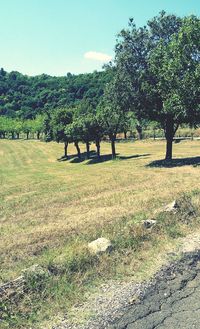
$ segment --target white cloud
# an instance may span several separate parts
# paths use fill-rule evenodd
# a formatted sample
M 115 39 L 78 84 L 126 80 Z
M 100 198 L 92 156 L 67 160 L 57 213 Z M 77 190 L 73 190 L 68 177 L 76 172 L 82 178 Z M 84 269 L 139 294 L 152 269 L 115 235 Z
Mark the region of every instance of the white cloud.
M 107 54 L 101 53 L 102 52 L 88 51 L 90 52 L 86 52 L 84 55 L 84 58 L 103 62 L 108 62 L 112 60 L 112 56 L 111 56 Z

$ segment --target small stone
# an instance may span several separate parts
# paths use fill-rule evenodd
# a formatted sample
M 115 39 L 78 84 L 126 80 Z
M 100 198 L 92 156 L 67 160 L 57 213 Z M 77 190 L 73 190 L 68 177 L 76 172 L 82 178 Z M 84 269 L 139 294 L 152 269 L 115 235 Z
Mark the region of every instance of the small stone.
M 110 253 L 112 249 L 112 245 L 110 241 L 111 240 L 109 240 L 105 238 L 98 238 L 98 239 L 93 241 L 88 244 L 88 248 L 91 253 L 97 255 L 107 252 Z
M 144 228 L 148 229 L 156 225 L 157 221 L 152 219 L 147 220 L 143 221 L 143 224 Z
M 139 300 L 138 296 L 132 296 L 129 300 L 129 304 L 131 305 L 135 303 Z
M 175 199 L 174 201 L 165 206 L 163 209 L 164 212 L 174 212 L 174 214 L 177 210 L 177 203 Z

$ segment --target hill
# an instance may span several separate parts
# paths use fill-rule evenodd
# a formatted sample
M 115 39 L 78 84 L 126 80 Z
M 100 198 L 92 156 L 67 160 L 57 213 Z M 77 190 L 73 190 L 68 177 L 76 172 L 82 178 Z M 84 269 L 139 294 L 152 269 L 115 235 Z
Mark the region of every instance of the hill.
M 98 103 L 101 96 L 102 96 L 105 83 L 109 81 L 110 77 L 108 72 L 98 72 L 96 71 L 92 73 L 75 75 L 69 73 L 65 76 L 61 77 L 55 77 L 44 74 L 36 76 L 30 76 L 24 75 L 16 71 L 13 71 L 9 73 L 2 68 L 0 71 L 0 115 L 5 115 L 9 117 L 17 117 L 23 119 L 33 119 L 37 114 L 41 114 L 45 111 L 61 107 L 72 106 L 83 99 L 89 99 L 94 106 Z

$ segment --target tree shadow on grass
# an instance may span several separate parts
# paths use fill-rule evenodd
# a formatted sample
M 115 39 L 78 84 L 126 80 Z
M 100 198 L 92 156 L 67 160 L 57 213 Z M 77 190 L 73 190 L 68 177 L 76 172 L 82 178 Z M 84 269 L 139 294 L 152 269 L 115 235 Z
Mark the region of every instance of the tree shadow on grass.
M 151 155 L 152 154 L 135 154 L 137 155 L 125 156 L 120 156 L 119 159 L 122 160 L 126 160 L 134 158 L 147 157 Z
M 152 162 L 147 165 L 147 167 L 159 167 L 168 168 L 179 167 L 191 165 L 194 167 L 196 167 L 200 165 L 200 156 L 196 157 L 180 158 L 177 159 L 167 160 L 157 160 Z
M 77 154 L 73 155 L 72 155 L 69 157 L 70 163 L 78 163 L 82 162 L 86 160 L 88 160 L 87 157 L 87 152 L 82 152 L 81 154 L 81 158 L 78 158 Z M 96 151 L 92 150 L 90 152 L 90 159 L 96 158 Z
M 102 155 L 99 157 L 96 156 L 92 158 L 91 157 L 87 163 L 87 165 L 95 164 L 105 162 L 112 160 L 112 154 L 108 154 L 106 155 Z
M 104 162 L 112 160 L 112 154 L 107 154 L 109 155 L 103 155 L 99 157 L 101 158 L 95 157 L 91 159 L 87 162 L 87 165 L 90 165 Z M 137 158 L 149 156 L 150 154 L 133 155 L 129 156 L 119 156 L 119 154 L 117 154 L 116 160 L 125 160 Z
M 69 161 L 71 162 L 69 163 L 77 163 L 85 161 L 87 158 L 87 154 L 88 153 L 84 152 L 82 153 L 81 154 L 81 159 L 78 158 L 77 154 L 73 154 L 68 156 L 67 157 L 63 156 L 57 159 L 58 162 Z M 95 155 L 96 157 L 96 153 L 93 149 L 91 152 L 90 150 L 90 156 L 92 159 Z
M 69 155 L 68 157 L 64 156 L 61 157 L 56 160 L 59 162 L 63 162 L 69 160 Z
M 87 159 L 87 153 L 85 152 L 81 153 L 81 158 L 78 158 L 77 154 L 69 155 L 68 157 L 62 156 L 62 157 L 57 159 L 57 161 L 61 162 L 68 161 L 71 163 L 80 163 L 86 160 L 88 160 L 86 164 L 88 165 L 106 162 L 112 160 L 112 154 L 102 155 L 99 157 L 97 157 L 97 155 L 95 151 L 93 150 L 91 151 L 90 152 L 90 159 Z M 128 156 L 119 156 L 119 153 L 117 153 L 116 156 L 116 160 L 125 160 L 149 156 L 151 154 L 139 154 Z

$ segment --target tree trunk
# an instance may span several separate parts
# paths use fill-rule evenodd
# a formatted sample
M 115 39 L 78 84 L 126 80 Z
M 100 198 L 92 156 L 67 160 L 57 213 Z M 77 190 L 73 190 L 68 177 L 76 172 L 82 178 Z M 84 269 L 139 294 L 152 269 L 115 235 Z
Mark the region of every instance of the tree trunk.
M 124 139 L 127 139 L 127 133 L 128 132 L 124 131 Z
M 77 154 L 79 159 L 81 159 L 81 155 L 80 148 L 77 141 L 75 142 L 74 143 L 74 144 L 77 150 Z
M 115 139 L 113 136 L 111 139 L 111 143 L 112 155 L 112 159 L 115 159 L 116 157 L 115 141 Z
M 156 131 L 157 130 L 153 129 L 153 135 L 154 141 L 156 138 Z
M 165 160 L 171 160 L 172 158 L 172 152 L 173 138 L 171 139 L 167 139 L 166 148 L 166 155 Z
M 136 127 L 138 134 L 138 139 L 141 140 L 143 139 L 142 130 L 142 126 L 138 125 Z
M 87 140 L 86 145 L 87 160 L 88 159 L 90 158 L 90 144 Z
M 26 133 L 27 139 L 28 141 L 29 138 L 29 132 Z
M 167 142 L 166 145 L 166 153 L 165 160 L 171 160 L 172 158 L 172 154 L 173 140 L 175 133 L 178 128 L 178 124 L 176 127 L 172 118 L 167 118 L 165 126 L 165 137 Z
M 98 140 L 96 140 L 96 145 L 97 153 L 97 157 L 100 158 L 100 141 Z
M 39 141 L 40 137 L 40 132 L 38 130 L 37 134 L 37 138 Z
M 13 140 L 15 137 L 14 132 L 11 132 L 12 138 Z
M 67 141 L 65 142 L 64 143 L 64 157 L 67 158 L 68 157 L 67 153 L 68 143 Z
M 16 136 L 17 134 L 17 139 L 19 139 L 19 133 L 17 131 Z

